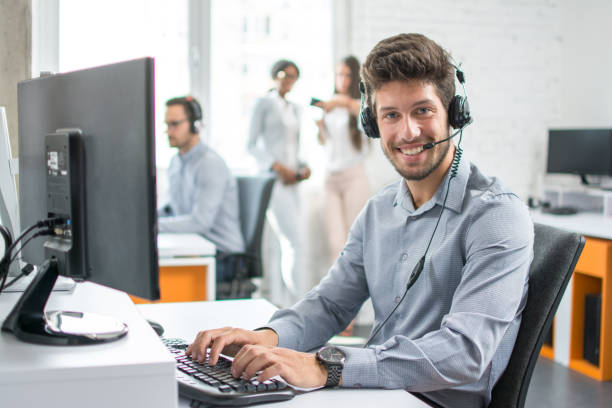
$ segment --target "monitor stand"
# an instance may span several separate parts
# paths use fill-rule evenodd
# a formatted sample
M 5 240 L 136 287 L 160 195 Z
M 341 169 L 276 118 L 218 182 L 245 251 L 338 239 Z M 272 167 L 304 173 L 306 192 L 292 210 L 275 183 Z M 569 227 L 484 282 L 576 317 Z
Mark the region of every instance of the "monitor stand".
M 72 345 L 102 343 L 116 340 L 126 335 L 128 331 L 127 325 L 113 318 L 92 313 L 87 313 L 72 311 L 50 311 L 45 313 L 44 309 L 59 274 L 58 263 L 54 258 L 45 261 L 37 275 L 18 301 L 2 325 L 2 330 L 11 332 L 20 340 L 31 343 L 59 345 Z

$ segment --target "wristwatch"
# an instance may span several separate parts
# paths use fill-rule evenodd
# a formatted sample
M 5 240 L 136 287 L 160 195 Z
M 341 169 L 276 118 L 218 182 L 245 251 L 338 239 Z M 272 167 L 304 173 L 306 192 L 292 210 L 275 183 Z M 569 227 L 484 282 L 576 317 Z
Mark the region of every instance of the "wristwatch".
M 336 347 L 331 346 L 321 348 L 316 354 L 317 359 L 327 370 L 327 381 L 325 385 L 327 387 L 335 387 L 339 385 L 346 356 L 343 351 Z

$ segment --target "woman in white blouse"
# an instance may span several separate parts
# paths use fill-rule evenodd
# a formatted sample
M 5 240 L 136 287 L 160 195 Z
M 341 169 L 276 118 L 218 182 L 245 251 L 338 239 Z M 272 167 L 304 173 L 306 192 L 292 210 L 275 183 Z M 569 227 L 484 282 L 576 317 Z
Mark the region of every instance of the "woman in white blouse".
M 281 248 L 281 272 L 274 270 L 269 271 L 269 280 L 272 300 L 283 305 L 289 305 L 301 297 L 309 288 L 305 287 L 306 278 L 300 270 L 302 258 L 300 239 L 299 217 L 300 209 L 297 183 L 310 177 L 310 168 L 298 159 L 299 145 L 300 109 L 296 104 L 286 99 L 286 95 L 290 92 L 299 77 L 299 69 L 294 62 L 287 60 L 279 60 L 271 68 L 271 75 L 275 86 L 265 95 L 255 102 L 249 130 L 248 150 L 256 159 L 261 170 L 276 172 L 278 180 L 274 186 L 270 204 L 272 226 L 279 237 Z M 287 288 L 291 295 L 287 300 Z
M 370 196 L 369 187 L 364 164 L 369 148 L 368 140 L 358 127 L 358 121 L 360 106 L 359 75 L 360 62 L 354 56 L 348 56 L 338 64 L 336 70 L 334 96 L 328 101 L 314 104 L 324 109 L 324 118 L 316 122 L 319 128 L 318 138 L 320 143 L 325 146 L 327 155 L 327 168 L 325 184 L 326 194 L 325 213 L 331 263 L 335 262 L 346 241 L 351 225 Z

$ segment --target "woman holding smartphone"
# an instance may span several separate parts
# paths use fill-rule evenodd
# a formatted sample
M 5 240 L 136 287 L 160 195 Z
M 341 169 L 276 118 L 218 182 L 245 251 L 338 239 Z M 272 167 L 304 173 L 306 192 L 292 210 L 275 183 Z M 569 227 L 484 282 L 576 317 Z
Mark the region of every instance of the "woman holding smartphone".
M 343 248 L 351 225 L 370 196 L 368 181 L 364 164 L 369 148 L 368 140 L 358 127 L 358 121 L 360 106 L 359 75 L 360 63 L 354 56 L 347 56 L 336 67 L 334 96 L 328 101 L 317 102 L 313 104 L 324 109 L 324 117 L 316 123 L 319 129 L 318 141 L 325 146 L 327 157 L 327 164 L 325 184 L 325 219 L 328 232 L 330 263 L 334 262 Z

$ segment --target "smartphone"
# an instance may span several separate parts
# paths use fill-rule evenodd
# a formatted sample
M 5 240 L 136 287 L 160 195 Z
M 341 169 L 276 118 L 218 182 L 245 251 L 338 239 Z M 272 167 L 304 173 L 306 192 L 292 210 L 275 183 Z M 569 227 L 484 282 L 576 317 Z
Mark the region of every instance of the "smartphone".
M 313 97 L 312 99 L 311 97 L 310 104 L 312 106 L 316 106 L 315 104 L 322 102 L 322 100 L 318 99 Z

